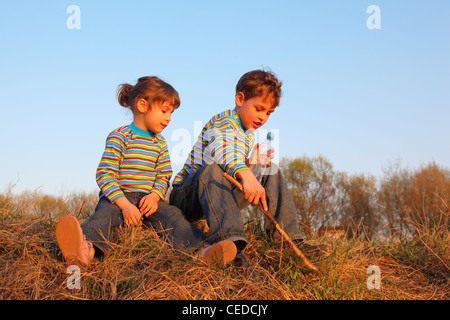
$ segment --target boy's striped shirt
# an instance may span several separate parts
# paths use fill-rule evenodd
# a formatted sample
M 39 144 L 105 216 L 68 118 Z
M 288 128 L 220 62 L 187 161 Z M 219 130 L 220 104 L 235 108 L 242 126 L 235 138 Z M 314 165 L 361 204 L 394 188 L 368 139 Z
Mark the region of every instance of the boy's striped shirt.
M 162 136 L 154 133 L 137 128 L 134 124 L 118 128 L 109 134 L 106 143 L 105 149 L 96 173 L 96 180 L 100 188 L 102 196 L 106 196 L 111 202 L 120 197 L 124 196 L 123 192 L 140 192 L 147 193 L 156 192 L 163 201 L 168 188 L 172 171 L 169 154 L 166 141 Z
M 235 110 L 231 109 L 216 115 L 204 126 L 185 163 L 182 169 L 174 178 L 173 185 L 177 185 L 181 184 L 184 178 L 206 164 L 216 163 L 220 165 L 224 171 L 234 177 L 238 172 L 248 168 L 245 162 L 254 143 L 254 134 L 250 131 L 246 131 Z

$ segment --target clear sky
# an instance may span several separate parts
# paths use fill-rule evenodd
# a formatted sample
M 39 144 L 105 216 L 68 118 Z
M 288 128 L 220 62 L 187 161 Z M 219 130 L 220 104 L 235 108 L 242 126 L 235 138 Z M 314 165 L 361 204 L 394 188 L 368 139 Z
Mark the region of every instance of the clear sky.
M 156 75 L 173 85 L 181 95 L 181 106 L 173 115 L 171 125 L 162 133 L 168 142 L 175 174 L 181 168 L 185 150 L 191 147 L 202 125 L 215 114 L 234 107 L 234 87 L 242 73 L 262 67 L 271 68 L 283 82 L 284 93 L 279 107 L 263 129 L 278 131 L 278 157 L 316 156 L 320 154 L 328 158 L 336 170 L 350 173 L 366 173 L 381 177 L 383 167 L 399 159 L 405 166 L 414 168 L 433 160 L 444 166 L 450 166 L 450 0 L 417 1 L 350 0 L 346 1 L 103 1 L 56 1 L 4 1 L 0 11 L 0 63 L 1 123 L 0 192 L 5 192 L 12 183 L 16 185 L 13 191 L 35 190 L 58 195 L 72 192 L 97 190 L 95 171 L 103 151 L 105 139 L 110 131 L 133 120 L 131 113 L 118 105 L 114 95 L 118 84 L 125 82 L 134 83 L 141 76 Z M 369 5 L 378 5 L 381 19 L 373 20 L 375 11 L 366 12 Z M 71 22 L 80 21 L 80 29 L 68 29 L 67 19 Z M 76 4 L 80 10 L 79 17 L 67 8 Z M 379 29 L 368 29 L 368 25 L 379 23 Z

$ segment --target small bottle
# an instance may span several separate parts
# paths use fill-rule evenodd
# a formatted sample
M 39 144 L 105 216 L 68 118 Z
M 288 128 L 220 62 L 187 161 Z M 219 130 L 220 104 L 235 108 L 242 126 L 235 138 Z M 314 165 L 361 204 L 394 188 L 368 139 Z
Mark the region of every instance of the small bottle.
M 257 163 L 263 165 L 267 165 L 270 161 L 271 159 L 268 152 L 272 150 L 272 146 L 271 146 L 274 136 L 273 132 L 269 132 L 265 140 L 262 144 L 259 145 L 259 149 L 257 154 L 258 156 Z
M 274 138 L 274 134 L 271 132 L 269 132 L 266 138 L 263 143 L 260 144 L 258 149 L 257 152 L 257 162 L 258 166 L 256 172 L 257 179 L 261 184 L 263 176 L 266 175 L 271 174 L 271 168 L 266 166 L 269 164 L 271 160 L 269 153 L 272 149 L 271 145 Z

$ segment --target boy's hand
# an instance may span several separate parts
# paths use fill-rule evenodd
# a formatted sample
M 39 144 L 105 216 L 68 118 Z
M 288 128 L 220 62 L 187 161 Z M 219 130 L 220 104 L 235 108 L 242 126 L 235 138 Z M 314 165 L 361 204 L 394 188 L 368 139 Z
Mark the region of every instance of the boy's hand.
M 142 198 L 139 204 L 141 215 L 145 215 L 147 217 L 155 212 L 158 208 L 158 203 L 160 199 L 159 195 L 153 192 L 148 195 Z
M 250 169 L 246 169 L 241 171 L 236 174 L 237 178 L 241 180 L 242 185 L 245 196 L 245 199 L 249 201 L 253 206 L 257 205 L 261 201 L 263 208 L 267 211 L 268 209 L 266 201 L 265 190 L 263 186 L 259 182 L 254 175 Z
M 257 143 L 250 156 L 248 160 L 249 165 L 250 164 L 255 164 L 260 165 L 264 167 L 269 167 L 271 164 L 271 162 L 274 157 L 274 153 L 275 149 L 273 148 L 272 148 L 266 152 L 261 152 L 259 143 Z

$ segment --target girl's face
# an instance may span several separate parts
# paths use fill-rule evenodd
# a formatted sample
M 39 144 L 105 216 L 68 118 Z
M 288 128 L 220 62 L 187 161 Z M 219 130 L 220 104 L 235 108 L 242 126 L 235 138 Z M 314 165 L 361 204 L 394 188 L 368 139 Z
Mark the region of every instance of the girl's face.
M 139 112 L 134 115 L 134 121 L 135 125 L 141 129 L 153 132 L 159 134 L 167 127 L 171 120 L 171 115 L 174 110 L 173 106 L 167 102 L 153 104 L 151 107 L 143 98 L 138 103 L 137 108 Z M 144 106 L 144 101 L 145 103 L 146 106 Z
M 274 111 L 276 107 L 273 104 L 273 100 L 270 96 L 269 98 L 258 96 L 245 100 L 244 93 L 240 92 L 236 96 L 236 111 L 242 123 L 246 130 L 255 131 L 266 123 L 270 116 Z

